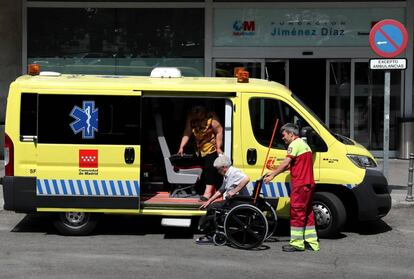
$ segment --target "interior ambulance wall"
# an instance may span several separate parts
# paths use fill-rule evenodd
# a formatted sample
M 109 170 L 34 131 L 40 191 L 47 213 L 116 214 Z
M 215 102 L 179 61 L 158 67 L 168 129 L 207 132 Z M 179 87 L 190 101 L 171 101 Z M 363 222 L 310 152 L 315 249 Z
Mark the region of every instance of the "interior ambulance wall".
M 21 74 L 22 38 L 22 0 L 0 0 L 0 160 L 3 160 L 4 127 L 6 103 L 9 85 L 15 78 Z

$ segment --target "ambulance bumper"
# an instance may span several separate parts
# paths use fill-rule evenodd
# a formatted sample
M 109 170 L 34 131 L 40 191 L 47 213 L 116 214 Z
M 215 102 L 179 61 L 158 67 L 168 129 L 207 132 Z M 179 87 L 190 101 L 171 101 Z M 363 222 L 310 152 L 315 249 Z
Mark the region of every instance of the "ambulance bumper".
M 358 212 L 358 217 L 359 221 L 368 221 L 377 220 L 383 217 L 390 211 L 391 207 L 391 198 L 387 180 L 384 176 L 380 171 L 376 170 L 367 169 L 363 182 L 356 187 L 352 190 L 357 200 L 357 204 L 359 205 Z
M 25 177 L 5 176 L 2 181 L 3 187 L 4 209 L 23 213 L 30 213 L 36 211 L 36 195 L 35 191 L 36 179 L 35 177 Z

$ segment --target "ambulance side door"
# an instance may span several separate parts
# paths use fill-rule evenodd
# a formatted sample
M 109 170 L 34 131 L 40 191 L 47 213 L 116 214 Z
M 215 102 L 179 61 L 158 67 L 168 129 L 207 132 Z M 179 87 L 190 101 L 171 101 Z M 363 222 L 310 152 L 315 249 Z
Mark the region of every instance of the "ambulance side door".
M 96 92 L 89 94 L 80 92 L 76 94 L 66 94 L 41 93 L 38 98 L 37 181 L 36 193 L 39 207 L 113 209 L 139 209 L 140 195 L 140 128 L 141 94 L 137 92 Z
M 301 114 L 299 109 L 283 98 L 277 99 L 271 95 L 251 93 L 242 93 L 242 132 L 243 138 L 242 149 L 242 153 L 244 157 L 244 169 L 253 181 L 260 177 L 264 164 L 265 166 L 263 173 L 264 174 L 276 167 L 284 160 L 287 154 L 285 142 L 282 139 L 282 135 L 280 129 L 285 123 L 295 123 L 302 128 L 307 127 L 311 127 Z M 262 195 L 268 198 L 275 198 L 279 199 L 278 208 L 283 207 L 290 195 L 291 179 L 289 169 L 279 175 L 270 183 L 262 188 Z M 319 167 L 320 157 L 319 152 L 313 152 L 314 172 L 315 181 L 319 179 Z M 265 160 L 272 134 L 277 119 L 278 125 L 270 151 L 266 163 Z
M 265 174 L 280 163 L 286 156 L 286 147 L 282 139 L 280 128 L 282 123 L 280 115 L 280 105 L 278 100 L 266 97 L 266 95 L 247 93 L 242 93 L 242 111 L 241 115 L 242 121 L 242 133 L 243 137 L 242 144 L 242 151 L 244 171 L 248 174 L 252 181 L 259 179 L 262 173 L 262 169 L 265 163 L 263 174 Z M 290 174 L 288 170 L 279 175 L 270 183 L 262 186 L 262 193 L 264 197 L 271 198 L 285 198 L 289 197 L 290 192 Z M 265 160 L 275 123 L 276 119 L 279 119 L 277 130 L 274 138 L 273 143 L 266 162 Z

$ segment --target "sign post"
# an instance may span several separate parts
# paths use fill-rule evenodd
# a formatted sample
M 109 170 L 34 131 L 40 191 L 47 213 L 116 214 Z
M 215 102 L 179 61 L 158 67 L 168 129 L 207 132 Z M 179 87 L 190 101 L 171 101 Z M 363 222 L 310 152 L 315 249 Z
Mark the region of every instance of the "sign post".
M 386 58 L 394 58 L 404 51 L 407 45 L 408 39 L 408 35 L 404 26 L 396 20 L 387 19 L 377 22 L 370 31 L 369 39 L 370 45 L 374 52 L 380 56 Z M 406 59 L 372 59 L 370 62 L 370 69 L 375 70 L 382 69 L 380 70 L 385 70 L 384 89 L 384 112 L 383 157 L 383 174 L 388 180 L 389 160 L 389 141 L 390 107 L 390 84 L 391 74 L 390 70 L 402 70 L 406 68 Z

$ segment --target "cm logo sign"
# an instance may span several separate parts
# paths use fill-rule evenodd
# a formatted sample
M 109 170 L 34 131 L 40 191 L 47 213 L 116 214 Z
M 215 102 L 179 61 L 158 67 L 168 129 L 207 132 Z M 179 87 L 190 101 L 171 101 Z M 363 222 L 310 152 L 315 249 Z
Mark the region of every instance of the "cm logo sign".
M 255 21 L 244 21 L 236 20 L 233 24 L 233 35 L 237 36 L 250 35 L 254 35 L 255 33 Z

